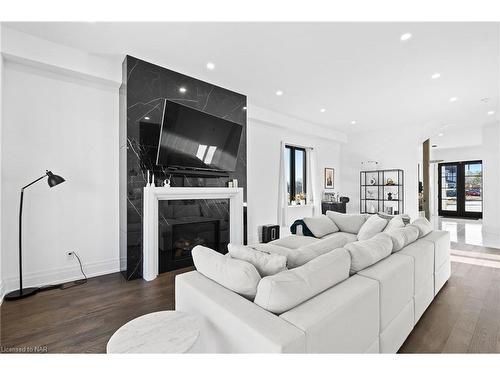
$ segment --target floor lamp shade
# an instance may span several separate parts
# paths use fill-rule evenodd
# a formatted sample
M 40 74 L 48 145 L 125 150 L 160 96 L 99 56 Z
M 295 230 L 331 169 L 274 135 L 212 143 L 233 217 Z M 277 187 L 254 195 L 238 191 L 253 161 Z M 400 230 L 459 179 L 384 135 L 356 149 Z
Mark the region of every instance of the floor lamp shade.
M 4 300 L 14 300 L 24 298 L 32 295 L 37 293 L 41 289 L 38 287 L 23 288 L 22 271 L 22 222 L 23 202 L 24 190 L 30 186 L 41 180 L 46 177 L 49 187 L 53 187 L 65 181 L 65 179 L 58 175 L 53 174 L 52 172 L 47 170 L 45 174 L 28 184 L 21 188 L 20 200 L 19 221 L 19 289 L 11 292 L 5 295 Z

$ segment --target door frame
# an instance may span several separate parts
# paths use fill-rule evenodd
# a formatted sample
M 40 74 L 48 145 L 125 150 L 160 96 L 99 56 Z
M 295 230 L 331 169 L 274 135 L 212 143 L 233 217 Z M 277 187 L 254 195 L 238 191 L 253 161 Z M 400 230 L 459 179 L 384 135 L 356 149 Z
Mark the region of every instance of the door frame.
M 467 161 L 449 162 L 438 163 L 438 215 L 442 216 L 468 218 L 474 218 L 481 219 L 484 210 L 483 203 L 484 190 L 483 189 L 483 180 L 484 176 L 482 173 L 481 184 L 481 212 L 467 212 L 465 209 L 466 205 L 465 184 L 465 165 L 470 164 L 479 164 L 483 165 L 482 160 L 471 160 Z M 456 211 L 446 211 L 442 209 L 442 166 L 448 166 L 452 165 L 457 167 L 457 179 L 456 183 L 457 201 L 457 207 Z M 480 171 L 484 171 L 482 167 Z

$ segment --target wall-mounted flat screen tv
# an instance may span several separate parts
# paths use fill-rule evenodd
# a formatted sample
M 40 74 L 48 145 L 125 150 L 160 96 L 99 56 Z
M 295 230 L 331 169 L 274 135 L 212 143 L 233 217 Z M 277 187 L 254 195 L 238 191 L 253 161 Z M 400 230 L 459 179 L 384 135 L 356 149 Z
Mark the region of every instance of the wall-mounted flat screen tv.
M 156 164 L 170 168 L 203 170 L 230 171 L 235 170 L 242 129 L 241 125 L 166 99 L 164 109 L 163 118 L 160 133 Z

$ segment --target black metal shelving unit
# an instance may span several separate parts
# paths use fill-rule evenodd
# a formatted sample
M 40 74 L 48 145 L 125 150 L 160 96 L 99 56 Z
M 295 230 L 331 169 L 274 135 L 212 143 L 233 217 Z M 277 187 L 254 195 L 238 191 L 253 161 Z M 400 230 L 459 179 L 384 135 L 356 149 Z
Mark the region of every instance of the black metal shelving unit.
M 400 169 L 389 169 L 383 170 L 360 171 L 360 213 L 372 213 L 381 212 L 388 213 L 389 209 L 392 209 L 392 214 L 404 214 L 404 171 Z M 389 199 L 389 193 L 391 193 L 391 199 Z

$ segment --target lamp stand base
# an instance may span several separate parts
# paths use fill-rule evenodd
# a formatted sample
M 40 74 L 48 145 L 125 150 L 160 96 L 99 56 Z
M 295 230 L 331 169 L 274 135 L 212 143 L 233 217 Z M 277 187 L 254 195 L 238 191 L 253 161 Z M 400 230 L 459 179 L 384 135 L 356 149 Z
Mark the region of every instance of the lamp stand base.
M 31 288 L 24 288 L 20 290 L 16 290 L 9 293 L 4 296 L 5 301 L 6 300 L 13 300 L 22 299 L 33 295 L 37 293 L 41 289 L 37 287 L 33 287 Z

